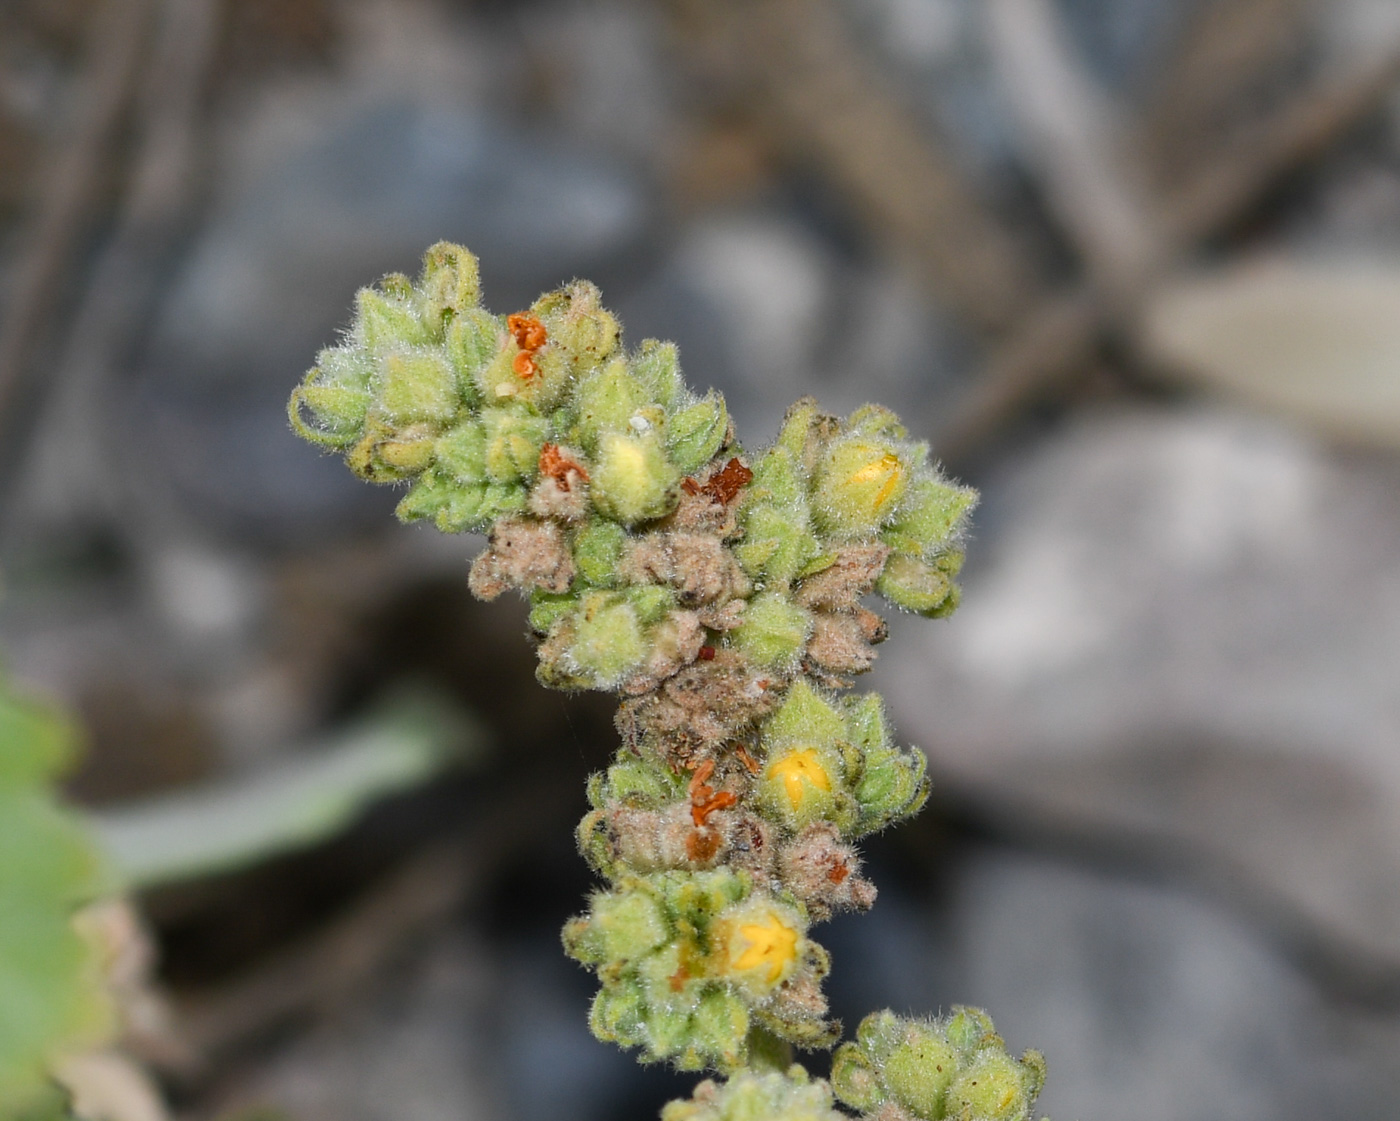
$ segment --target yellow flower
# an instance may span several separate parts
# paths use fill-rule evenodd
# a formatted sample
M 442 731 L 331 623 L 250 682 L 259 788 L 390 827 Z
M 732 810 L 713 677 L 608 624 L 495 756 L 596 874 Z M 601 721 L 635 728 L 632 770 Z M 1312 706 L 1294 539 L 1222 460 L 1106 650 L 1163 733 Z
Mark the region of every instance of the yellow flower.
M 742 951 L 732 959 L 732 967 L 739 972 L 768 966 L 767 983 L 776 984 L 791 964 L 797 960 L 799 931 L 787 925 L 775 914 L 769 912 L 761 921 L 738 925 L 738 933 L 744 944 Z
M 794 810 L 800 809 L 810 788 L 828 792 L 832 789 L 830 777 L 819 760 L 815 749 L 808 749 L 791 752 L 772 764 L 770 771 L 771 775 L 782 780 L 785 793 Z

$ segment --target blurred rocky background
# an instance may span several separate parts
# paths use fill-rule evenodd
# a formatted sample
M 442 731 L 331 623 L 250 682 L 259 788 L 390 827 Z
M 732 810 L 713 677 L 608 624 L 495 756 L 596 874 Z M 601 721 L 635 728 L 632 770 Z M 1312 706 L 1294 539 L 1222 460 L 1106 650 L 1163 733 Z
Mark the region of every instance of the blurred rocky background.
M 648 1117 L 693 1080 L 639 1067 L 585 1029 L 591 980 L 562 957 L 556 932 L 589 887 L 570 840 L 586 775 L 614 746 L 607 702 L 542 693 L 534 683 L 521 605 L 473 603 L 464 576 L 477 544 L 393 523 L 393 495 L 364 486 L 290 435 L 283 403 L 313 354 L 344 325 L 353 290 L 447 237 L 480 254 L 489 306 L 506 312 L 577 274 L 597 280 L 633 338 L 674 337 L 691 384 L 722 388 L 751 446 L 803 392 L 839 412 L 870 398 L 895 406 L 955 473 L 984 490 L 959 613 L 946 623 L 897 623 L 870 685 L 887 692 L 901 733 L 931 755 L 936 797 L 920 821 L 869 846 L 880 905 L 825 928 L 839 1013 L 986 1005 L 1013 1047 L 1040 1046 L 1051 1064 L 1041 1110 L 1063 1121 L 1391 1120 L 1400 1088 L 1400 6 L 1391 0 L 7 0 L 0 15 L 0 643 L 16 676 L 67 704 L 86 726 L 90 749 L 71 786 L 127 869 L 157 946 L 170 1019 L 131 1044 L 160 1076 L 178 1118 L 322 1121 L 594 1120 Z

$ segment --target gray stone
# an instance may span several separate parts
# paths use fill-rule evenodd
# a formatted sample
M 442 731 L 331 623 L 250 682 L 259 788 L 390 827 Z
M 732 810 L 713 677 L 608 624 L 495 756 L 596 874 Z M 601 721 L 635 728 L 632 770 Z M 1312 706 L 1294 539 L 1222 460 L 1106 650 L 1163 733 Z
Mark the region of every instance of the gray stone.
M 904 735 L 923 745 L 949 779 L 1108 829 L 1146 830 L 1231 866 L 1348 943 L 1400 959 L 1400 610 L 1400 470 L 1394 460 L 1339 457 L 1288 429 L 1225 413 L 1140 410 L 1088 417 L 1030 450 L 985 486 L 986 506 L 977 518 L 963 606 L 947 624 L 898 627 L 876 675 L 892 699 Z

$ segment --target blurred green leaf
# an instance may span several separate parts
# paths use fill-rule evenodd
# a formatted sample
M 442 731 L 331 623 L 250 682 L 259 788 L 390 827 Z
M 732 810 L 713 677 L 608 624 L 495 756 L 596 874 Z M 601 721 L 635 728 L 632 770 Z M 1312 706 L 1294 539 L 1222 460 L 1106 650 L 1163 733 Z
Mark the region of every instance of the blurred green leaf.
M 129 886 L 138 888 L 236 870 L 285 852 L 312 846 L 345 830 L 375 801 L 422 784 L 451 765 L 470 764 L 485 755 L 486 735 L 475 722 L 440 700 L 419 695 L 394 702 L 324 741 L 296 752 L 258 772 L 240 779 L 176 793 L 91 815 L 95 834 Z
M 15 1117 L 46 1112 L 53 1090 L 48 1078 L 49 1061 L 59 1053 L 99 1041 L 111 1019 L 96 950 L 73 929 L 73 911 L 113 885 L 100 854 L 77 817 L 58 805 L 49 782 L 71 752 L 70 727 L 35 704 L 17 699 L 0 683 L 0 1117 Z

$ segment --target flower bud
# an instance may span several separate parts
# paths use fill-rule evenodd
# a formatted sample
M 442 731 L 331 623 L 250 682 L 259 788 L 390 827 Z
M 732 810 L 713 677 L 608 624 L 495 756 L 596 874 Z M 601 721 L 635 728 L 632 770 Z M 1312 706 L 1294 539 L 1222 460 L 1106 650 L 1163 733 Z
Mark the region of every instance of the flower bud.
M 1019 1062 L 1001 1050 L 987 1050 L 961 1070 L 948 1088 L 946 1096 L 948 1113 L 955 1117 L 966 1117 L 975 1121 L 1027 1121 L 1031 1107 L 1043 1081 L 1044 1062 L 1037 1052 L 1027 1052 Z
M 797 454 L 780 445 L 771 449 L 759 458 L 753 469 L 753 477 L 746 491 L 746 504 L 766 503 L 788 507 L 801 507 L 805 514 L 808 488 L 806 476 Z
M 847 419 L 845 425 L 847 431 L 879 439 L 902 440 L 907 438 L 908 433 L 895 412 L 887 407 L 875 404 L 866 404 L 853 411 Z
M 438 349 L 394 349 L 383 355 L 375 388 L 376 403 L 387 421 L 397 426 L 420 422 L 440 423 L 452 418 L 459 406 L 455 376 L 443 352 Z
M 607 434 L 600 441 L 596 466 L 591 477 L 590 494 L 597 508 L 603 513 L 626 525 L 662 516 L 675 504 L 674 486 L 679 476 L 653 435 L 638 436 Z
M 889 601 L 906 610 L 930 617 L 946 613 L 945 606 L 955 590 L 949 574 L 937 564 L 929 564 L 912 556 L 897 554 L 890 558 L 876 584 L 876 590 Z
M 945 1097 L 957 1071 L 959 1056 L 947 1039 L 929 1025 L 914 1023 L 908 1025 L 904 1038 L 890 1051 L 883 1064 L 882 1071 L 889 1094 L 919 1117 L 934 1119 L 942 1116 Z
M 353 472 L 370 482 L 383 483 L 402 481 L 425 469 L 432 457 L 432 430 L 425 424 L 410 425 L 397 429 L 371 417 L 361 437 L 345 454 L 345 462 Z
M 573 635 L 566 648 L 565 660 L 575 672 L 600 686 L 606 687 L 619 681 L 646 658 L 647 646 L 640 621 L 631 605 L 614 593 L 590 592 L 581 599 L 580 608 L 573 620 Z
M 648 399 L 670 410 L 685 397 L 684 386 L 679 364 L 678 350 L 674 343 L 664 342 L 648 338 L 642 342 L 631 363 L 634 375 L 642 386 Z
M 579 572 L 587 582 L 595 586 L 606 587 L 613 586 L 620 581 L 619 568 L 627 538 L 627 532 L 617 523 L 600 518 L 594 518 L 588 522 L 575 538 L 573 547 L 575 562 Z
M 473 529 L 483 528 L 478 519 L 486 488 L 484 484 L 464 485 L 444 476 L 439 469 L 423 471 L 396 507 L 396 516 L 405 523 L 431 518 L 443 533 L 458 533 Z
M 482 400 L 484 376 L 485 372 L 501 350 L 502 324 L 498 318 L 479 308 L 469 308 L 454 318 L 446 330 L 445 350 L 457 374 L 459 390 L 464 402 L 475 405 Z M 494 404 L 498 395 L 486 394 L 486 402 Z
M 434 441 L 428 432 L 414 430 L 417 426 L 411 426 L 402 431 L 399 437 L 379 443 L 375 450 L 378 461 L 398 478 L 404 478 L 421 472 L 433 462 Z
M 712 392 L 703 399 L 678 410 L 667 419 L 666 438 L 668 454 L 680 472 L 687 474 L 697 470 L 715 456 L 723 445 L 729 426 L 727 411 L 722 397 Z
M 753 1070 L 738 1072 L 723 1085 L 708 1080 L 699 1084 L 690 1100 L 669 1102 L 663 1109 L 660 1121 L 848 1121 L 845 1115 L 834 1109 L 829 1086 L 820 1080 L 813 1082 L 803 1068 L 795 1064 L 785 1072 L 758 1073 Z
M 1010 1057 L 985 1012 L 960 1007 L 951 1017 L 929 1021 L 900 1018 L 887 1011 L 867 1017 L 858 1030 L 856 1042 L 843 1045 L 833 1059 L 832 1082 L 837 1096 L 848 1105 L 872 1114 L 892 1106 L 891 1115 L 930 1121 L 1027 1121 L 1044 1079 L 1044 1060 L 1037 1052 L 1027 1051 L 1019 1061 Z
M 581 374 L 598 367 L 617 351 L 621 330 L 616 318 L 602 306 L 601 295 L 596 286 L 587 281 L 575 280 L 564 288 L 542 296 L 530 309 L 546 326 L 549 337 L 569 366 L 568 374 Z
M 482 494 L 478 517 L 486 527 L 502 519 L 522 513 L 527 506 L 528 492 L 526 488 L 517 484 L 507 483 L 489 483 Z
M 750 1027 L 750 1014 L 747 1006 L 739 996 L 726 988 L 716 988 L 707 993 L 698 1004 L 688 1026 L 688 1030 L 697 1058 L 709 1055 L 717 1056 L 717 1065 L 728 1070 L 740 1066 L 744 1058 L 745 1043 Z M 692 1069 L 705 1065 L 702 1058 Z
M 779 593 L 761 593 L 750 600 L 741 623 L 729 636 L 731 646 L 759 665 L 777 667 L 794 665 L 802 652 L 812 631 L 812 620 L 809 613 Z
M 369 350 L 377 354 L 390 348 L 426 345 L 439 340 L 441 325 L 425 324 L 420 316 L 416 298 L 406 278 L 398 274 L 391 274 L 380 281 L 380 289 L 361 288 L 356 296 L 356 316 L 354 335 Z
M 847 700 L 843 706 L 843 712 L 847 722 L 850 739 L 865 752 L 891 748 L 893 740 L 882 700 L 878 694 L 871 692 Z
M 624 359 L 618 357 L 588 377 L 578 386 L 575 397 L 579 441 L 591 452 L 596 452 L 601 438 L 608 433 L 625 433 L 633 431 L 630 421 L 637 412 L 652 403 L 642 383 L 635 377 Z
M 441 319 L 454 318 L 475 307 L 480 297 L 479 267 L 476 257 L 464 247 L 440 240 L 425 252 L 419 286 L 423 294 L 428 315 Z
M 656 585 L 640 585 L 627 589 L 624 594 L 627 601 L 632 607 L 641 623 L 649 625 L 662 621 L 675 605 L 675 595 L 670 589 Z
M 822 527 L 839 536 L 873 533 L 896 510 L 908 485 L 909 468 L 896 447 L 886 441 L 855 437 L 844 439 L 828 449 L 818 469 L 813 499 L 814 514 Z
M 596 894 L 590 913 L 588 934 L 578 945 L 578 955 L 587 954 L 586 960 L 599 963 L 617 959 L 640 958 L 671 939 L 670 928 L 653 897 L 641 891 L 622 890 Z
M 744 520 L 745 537 L 733 549 L 745 572 L 752 577 L 779 586 L 790 584 L 819 553 L 820 546 L 810 527 L 804 502 L 787 506 L 764 504 L 749 507 Z
M 860 810 L 859 831 L 865 833 L 877 831 L 897 820 L 914 814 L 921 808 L 929 795 L 926 774 L 927 758 L 918 750 L 906 752 L 889 748 L 870 750 L 865 755 L 865 767 L 853 791 Z
M 953 486 L 936 479 L 920 479 L 912 485 L 894 520 L 881 534 L 881 538 L 898 552 L 930 561 L 960 535 L 963 526 L 977 499 L 976 490 Z
M 484 462 L 487 475 L 493 482 L 504 483 L 533 478 L 538 471 L 540 451 L 549 433 L 546 419 L 522 407 L 485 408 L 481 414 L 485 440 Z
M 645 1004 L 640 984 L 634 982 L 605 987 L 597 994 L 590 1010 L 589 1025 L 595 1037 L 604 1042 L 615 1042 L 624 1047 L 642 1046 L 646 1041 Z M 566 941 L 566 950 L 574 957 L 573 951 Z
M 848 725 L 842 713 L 805 680 L 798 680 L 793 684 L 782 705 L 763 726 L 763 741 L 768 750 L 795 744 L 815 744 L 825 747 L 833 747 L 848 736 Z
M 612 765 L 606 773 L 606 788 L 610 798 L 636 808 L 657 808 L 674 800 L 682 794 L 685 785 L 672 772 L 647 765 L 634 757 L 624 756 Z
M 868 1055 L 855 1043 L 849 1042 L 840 1046 L 832 1056 L 831 1081 L 841 1101 L 862 1113 L 873 1114 L 885 1101 L 885 1090 L 883 1081 Z
M 788 408 L 774 446 L 775 451 L 782 451 L 805 472 L 810 471 L 814 463 L 814 458 L 820 445 L 823 418 L 814 398 L 808 396 L 800 399 Z
M 345 448 L 360 437 L 372 400 L 369 387 L 374 365 L 361 349 L 350 347 L 331 347 L 320 352 L 317 362 L 294 393 L 289 404 L 289 418 L 295 431 L 304 438 L 323 446 Z M 301 414 L 304 407 L 311 411 L 313 423 L 308 425 Z
M 579 597 L 571 593 L 554 593 L 537 590 L 531 594 L 531 607 L 528 618 L 529 625 L 533 632 L 540 635 L 547 634 L 560 620 L 576 611 L 579 605 Z
M 467 419 L 444 432 L 436 441 L 434 451 L 437 469 L 447 478 L 464 485 L 484 486 L 487 480 L 486 460 L 487 440 L 485 429 L 478 420 Z

